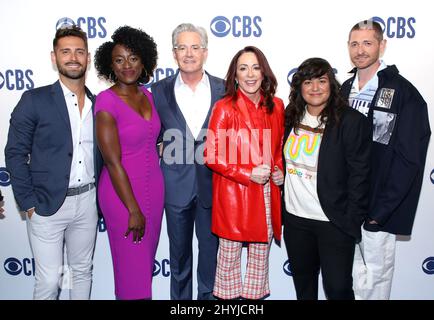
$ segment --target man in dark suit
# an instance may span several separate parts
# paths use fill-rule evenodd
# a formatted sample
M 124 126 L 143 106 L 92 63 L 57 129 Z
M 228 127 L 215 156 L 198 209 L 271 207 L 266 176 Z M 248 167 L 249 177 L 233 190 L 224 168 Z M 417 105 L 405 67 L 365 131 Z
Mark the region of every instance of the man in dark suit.
M 208 56 L 206 29 L 185 23 L 178 26 L 172 33 L 173 55 L 179 67 L 178 73 L 156 83 L 152 87 L 153 98 L 162 122 L 162 158 L 161 165 L 165 179 L 165 208 L 170 246 L 171 292 L 171 299 L 192 299 L 192 267 L 193 263 L 192 246 L 193 228 L 195 227 L 199 248 L 197 274 L 198 292 L 197 299 L 213 299 L 213 290 L 215 274 L 218 240 L 211 232 L 212 178 L 212 173 L 203 163 L 203 145 L 213 104 L 224 95 L 224 81 L 205 72 L 203 66 Z
M 70 281 L 63 281 L 70 290 L 70 299 L 90 299 L 93 253 L 95 244 L 97 221 L 96 184 L 102 161 L 94 142 L 93 95 L 85 86 L 85 75 L 90 58 L 86 34 L 76 26 L 63 26 L 57 30 L 53 43 L 52 61 L 57 67 L 60 79 L 53 84 L 25 92 L 11 115 L 10 125 L 5 153 L 6 165 L 11 175 L 11 182 L 15 198 L 20 209 L 26 212 L 27 227 L 29 240 L 36 265 L 35 276 L 34 299 L 56 299 L 62 286 L 62 274 L 65 270 L 63 259 L 63 249 L 65 241 Z

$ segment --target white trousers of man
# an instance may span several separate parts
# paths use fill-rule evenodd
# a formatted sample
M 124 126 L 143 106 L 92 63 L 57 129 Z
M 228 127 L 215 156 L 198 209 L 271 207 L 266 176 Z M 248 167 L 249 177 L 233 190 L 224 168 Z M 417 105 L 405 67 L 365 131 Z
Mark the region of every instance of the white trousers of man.
M 353 269 L 353 288 L 356 300 L 388 300 L 390 297 L 395 260 L 396 235 L 385 232 L 374 232 L 366 231 L 362 226 L 362 241 L 356 246 Z
M 62 206 L 53 216 L 40 216 L 35 211 L 29 220 L 27 215 L 27 230 L 32 251 L 35 262 L 35 283 L 33 299 L 38 300 L 53 300 L 58 298 L 59 289 L 70 289 L 70 300 L 83 300 L 90 299 L 90 294 L 92 278 L 92 262 L 95 243 L 98 217 L 96 205 L 96 187 L 89 191 L 73 196 L 67 196 Z M 68 266 L 64 266 L 64 243 L 65 243 Z M 62 273 L 68 274 L 69 278 L 63 278 Z

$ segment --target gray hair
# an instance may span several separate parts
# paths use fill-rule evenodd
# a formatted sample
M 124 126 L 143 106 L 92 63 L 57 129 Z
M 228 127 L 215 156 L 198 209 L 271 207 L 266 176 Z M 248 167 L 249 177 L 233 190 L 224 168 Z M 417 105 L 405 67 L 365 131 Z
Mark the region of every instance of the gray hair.
M 188 23 L 182 23 L 175 28 L 172 33 L 172 47 L 178 46 L 177 45 L 177 40 L 180 33 L 185 32 L 193 32 L 198 33 L 201 39 L 201 46 L 205 48 L 207 48 L 208 44 L 208 38 L 206 30 L 202 27 L 193 25 L 194 24 Z

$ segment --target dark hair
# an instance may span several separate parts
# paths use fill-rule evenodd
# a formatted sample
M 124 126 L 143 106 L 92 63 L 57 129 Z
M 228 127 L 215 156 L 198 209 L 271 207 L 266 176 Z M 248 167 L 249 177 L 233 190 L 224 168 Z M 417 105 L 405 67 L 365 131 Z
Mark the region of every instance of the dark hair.
M 237 96 L 236 76 L 237 70 L 237 63 L 240 56 L 245 53 L 250 52 L 255 54 L 262 72 L 264 78 L 261 84 L 261 91 L 264 96 L 264 104 L 267 109 L 267 113 L 272 113 L 274 106 L 273 98 L 277 87 L 277 81 L 275 76 L 272 71 L 266 58 L 262 51 L 256 47 L 252 46 L 246 46 L 246 47 L 237 52 L 235 56 L 233 57 L 228 69 L 226 76 L 226 81 L 225 88 L 226 90 L 225 97 L 232 97 L 233 100 L 236 100 Z
M 371 19 L 369 20 L 364 20 L 359 22 L 354 25 L 350 31 L 348 40 L 349 38 L 350 40 L 351 34 L 353 31 L 362 30 L 374 30 L 375 32 L 375 37 L 380 43 L 383 39 L 383 31 L 381 25 L 377 22 Z
M 144 67 L 141 75 L 138 80 L 139 83 L 146 83 L 149 81 L 156 66 L 158 57 L 157 46 L 152 37 L 140 29 L 133 28 L 128 26 L 122 26 L 115 30 L 115 31 L 111 37 L 113 41 L 106 42 L 98 47 L 95 53 L 94 62 L 98 75 L 98 77 L 103 78 L 111 82 L 115 82 L 117 80 L 112 69 L 112 50 L 118 44 L 127 47 L 133 53 L 139 56 Z
M 306 103 L 302 95 L 302 85 L 305 80 L 310 80 L 314 78 L 319 78 L 327 73 L 330 85 L 330 96 L 324 109 L 321 111 L 319 120 L 321 124 L 326 124 L 336 122 L 338 125 L 340 116 L 344 108 L 348 105 L 339 93 L 340 85 L 336 78 L 331 65 L 325 60 L 321 58 L 311 58 L 306 60 L 299 66 L 297 71 L 293 76 L 290 89 L 289 103 L 285 110 L 285 127 L 293 127 L 296 132 L 298 129 L 305 113 Z
M 59 40 L 65 37 L 72 36 L 80 38 L 84 41 L 86 49 L 88 49 L 88 45 L 87 36 L 86 34 L 79 26 L 75 25 L 66 25 L 56 30 L 55 36 L 53 40 L 53 50 L 55 50 Z

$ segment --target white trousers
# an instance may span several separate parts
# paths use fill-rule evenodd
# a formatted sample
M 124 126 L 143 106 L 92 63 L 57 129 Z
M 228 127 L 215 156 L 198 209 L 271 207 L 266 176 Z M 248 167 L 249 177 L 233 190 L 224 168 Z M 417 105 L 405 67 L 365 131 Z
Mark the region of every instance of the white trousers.
M 390 297 L 395 260 L 396 235 L 385 232 L 372 232 L 364 230 L 362 226 L 362 241 L 356 246 L 353 269 L 353 287 L 356 300 L 388 300 Z
M 58 299 L 59 289 L 70 289 L 70 300 L 82 300 L 89 299 L 92 279 L 92 265 L 93 253 L 95 245 L 98 215 L 96 205 L 96 188 L 92 189 L 79 195 L 66 197 L 62 207 L 52 216 L 40 216 L 35 211 L 30 220 L 27 216 L 27 230 L 30 244 L 35 262 L 35 283 L 33 299 L 38 300 L 44 299 L 51 300 Z M 64 248 L 64 242 L 66 246 L 66 253 L 68 265 L 63 266 Z

